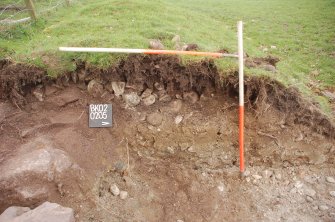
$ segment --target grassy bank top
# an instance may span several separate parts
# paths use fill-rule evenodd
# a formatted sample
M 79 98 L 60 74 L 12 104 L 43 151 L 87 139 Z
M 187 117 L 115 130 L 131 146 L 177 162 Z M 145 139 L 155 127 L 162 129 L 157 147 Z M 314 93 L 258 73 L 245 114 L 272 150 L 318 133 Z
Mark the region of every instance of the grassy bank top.
M 63 5 L 47 12 L 43 9 L 49 7 L 48 1 L 34 0 L 39 18 L 36 22 L 14 26 L 10 28 L 2 26 L 0 30 L 0 56 L 47 67 L 51 74 L 73 68 L 71 61 L 75 59 L 81 59 L 100 66 L 106 67 L 113 63 L 121 55 L 77 53 L 66 53 L 57 51 L 59 46 L 98 47 L 147 48 L 149 39 L 160 39 L 167 48 L 173 49 L 171 39 L 176 35 L 180 35 L 182 43 L 197 43 L 202 51 L 217 51 L 224 48 L 232 52 L 237 52 L 236 25 L 238 20 L 244 20 L 244 44 L 246 53 L 252 57 L 263 57 L 269 54 L 277 57 L 281 60 L 277 65 L 277 73 L 268 72 L 261 69 L 247 69 L 247 73 L 269 75 L 288 85 L 294 85 L 307 94 L 313 94 L 310 85 L 316 86 L 320 88 L 335 86 L 335 0 L 329 0 L 281 0 L 260 0 L 256 1 L 236 0 L 211 0 L 207 1 L 195 0 L 159 0 L 155 1 L 143 0 L 73 0 L 70 7 Z M 236 67 L 236 62 L 231 60 L 217 60 L 217 64 L 223 69 Z M 5 5 L 14 1 L 4 0 L 0 5 Z M 325 103 L 321 96 L 318 100 Z

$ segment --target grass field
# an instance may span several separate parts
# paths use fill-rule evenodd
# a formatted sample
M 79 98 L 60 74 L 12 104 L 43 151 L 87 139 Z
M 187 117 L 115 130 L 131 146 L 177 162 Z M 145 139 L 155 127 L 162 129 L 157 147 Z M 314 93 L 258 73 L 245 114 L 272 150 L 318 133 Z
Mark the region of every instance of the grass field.
M 74 2 L 71 7 L 61 7 L 55 11 L 45 14 L 36 22 L 1 31 L 0 36 L 0 56 L 47 67 L 50 73 L 59 73 L 67 69 L 73 69 L 71 59 L 82 59 L 105 68 L 117 60 L 121 55 L 64 53 L 57 52 L 58 46 L 121 47 L 147 48 L 149 39 L 160 38 L 167 48 L 172 48 L 171 38 L 178 33 L 184 43 L 197 43 L 201 50 L 216 51 L 223 48 L 236 53 L 236 24 L 237 20 L 243 20 L 245 24 L 244 30 L 245 50 L 251 57 L 264 56 L 270 54 L 279 57 L 278 70 L 276 74 L 257 69 L 247 69 L 248 74 L 272 76 L 287 85 L 294 85 L 307 95 L 313 95 L 327 110 L 327 103 L 325 99 L 312 93 L 307 84 L 313 82 L 321 88 L 335 86 L 335 0 L 280 0 L 211 0 L 207 1 L 193 0 L 140 0 L 84 0 Z M 236 62 L 229 60 L 221 60 L 216 63 L 223 69 L 236 69 Z M 46 5 L 46 1 L 36 0 L 36 5 Z M 276 50 L 270 47 L 276 45 Z M 264 53 L 264 47 L 269 50 Z

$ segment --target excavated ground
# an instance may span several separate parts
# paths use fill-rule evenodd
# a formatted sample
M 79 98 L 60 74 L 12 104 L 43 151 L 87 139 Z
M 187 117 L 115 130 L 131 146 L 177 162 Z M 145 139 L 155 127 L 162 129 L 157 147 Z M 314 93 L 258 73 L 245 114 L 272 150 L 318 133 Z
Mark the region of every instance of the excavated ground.
M 48 79 L 44 70 L 4 61 L 0 62 L 0 170 L 6 166 L 7 160 L 19 155 L 23 145 L 41 147 L 41 141 L 48 141 L 58 149 L 65 151 L 82 170 L 84 176 L 74 184 L 69 175 L 64 177 L 50 188 L 50 195 L 24 201 L 14 199 L 5 193 L 10 189 L 2 186 L 0 212 L 12 205 L 23 205 L 33 207 L 47 199 L 75 209 L 77 221 L 291 221 L 335 221 L 335 198 L 330 193 L 335 190 L 335 185 L 325 178 L 335 176 L 335 159 L 335 125 L 313 104 L 301 98 L 297 90 L 285 87 L 275 81 L 265 78 L 248 77 L 245 82 L 246 94 L 245 144 L 247 172 L 242 178 L 238 166 L 238 116 L 237 79 L 234 74 L 221 77 L 212 61 L 205 61 L 184 66 L 177 57 L 155 56 L 131 56 L 108 70 L 101 70 L 79 62 L 76 72 L 66 74 L 56 80 Z M 113 103 L 113 128 L 88 128 L 88 105 L 93 103 Z M 127 83 L 124 94 L 135 92 L 140 96 L 148 87 L 157 98 L 154 104 L 147 106 L 142 102 L 136 106 L 129 106 L 121 96 L 114 95 L 111 84 L 116 81 Z M 125 201 L 111 194 L 109 187 L 113 184 L 129 193 Z M 36 177 L 26 181 L 27 185 L 35 183 Z M 158 123 L 154 125 L 151 119 L 153 112 Z

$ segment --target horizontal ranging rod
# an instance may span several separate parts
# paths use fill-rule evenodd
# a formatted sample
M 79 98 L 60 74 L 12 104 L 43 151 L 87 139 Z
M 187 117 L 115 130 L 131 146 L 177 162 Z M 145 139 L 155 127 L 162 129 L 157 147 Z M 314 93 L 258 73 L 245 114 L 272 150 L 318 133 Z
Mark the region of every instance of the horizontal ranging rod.
M 146 54 L 155 54 L 155 55 L 159 54 L 180 55 L 186 55 L 201 56 L 222 57 L 233 57 L 238 58 L 238 55 L 232 54 L 223 53 L 209 52 L 188 51 L 168 50 L 161 50 L 141 49 L 137 49 L 115 48 L 101 48 L 79 47 L 59 47 L 60 52 L 61 51 L 74 52 L 91 52 L 112 53 L 125 53 Z

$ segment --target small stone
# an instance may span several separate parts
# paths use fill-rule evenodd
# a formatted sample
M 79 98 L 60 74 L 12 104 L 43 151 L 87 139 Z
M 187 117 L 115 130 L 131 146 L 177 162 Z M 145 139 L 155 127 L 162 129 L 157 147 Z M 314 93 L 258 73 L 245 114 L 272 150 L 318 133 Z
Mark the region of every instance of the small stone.
M 78 75 L 76 72 L 72 72 L 71 75 L 71 80 L 74 81 L 72 82 L 76 84 L 78 81 L 79 80 Z
M 175 222 L 184 222 L 184 221 L 179 219 Z
M 136 106 L 140 103 L 141 99 L 140 98 L 135 92 L 130 92 L 132 93 L 124 94 L 123 93 L 122 97 L 125 102 L 128 106 Z
M 141 121 L 145 121 L 146 117 L 146 113 L 139 113 L 139 120 Z
M 298 189 L 302 188 L 304 184 L 300 181 L 297 181 L 294 186 L 294 187 Z
M 0 216 L 0 222 L 4 222 L 11 221 L 17 217 L 31 210 L 30 208 L 26 207 L 10 206 L 12 207 L 7 208 Z
M 262 179 L 262 176 L 258 175 L 252 175 L 253 178 L 257 180 Z
M 103 88 L 102 84 L 101 84 L 95 80 L 91 80 L 88 85 L 87 87 L 88 93 L 94 97 L 98 97 L 102 95 L 103 93 Z
M 152 89 L 148 88 L 142 93 L 141 98 L 145 98 L 151 95 L 153 91 Z
M 197 44 L 190 43 L 192 44 L 186 44 L 182 47 L 182 51 L 194 51 L 198 49 L 199 48 Z
M 273 171 L 269 170 L 265 170 L 262 172 L 262 176 L 265 178 L 269 178 L 273 175 Z
M 42 221 L 55 222 L 75 222 L 74 211 L 73 209 L 64 207 L 56 203 L 44 202 L 44 203 L 32 210 L 25 212 L 22 214 L 15 217 L 4 219 L 6 220 L 3 220 L 0 215 L 0 221 L 2 222 L 6 221 L 7 222 L 11 221 L 14 222 L 38 222 Z
M 43 87 L 36 87 L 38 88 L 34 89 L 32 93 L 35 97 L 36 99 L 37 97 L 37 100 L 41 102 L 44 101 L 44 94 L 42 88 Z
M 167 147 L 167 151 L 171 154 L 174 154 L 175 152 L 173 148 L 174 147 Z
M 190 152 L 196 152 L 193 146 L 190 146 L 187 150 Z
M 164 49 L 164 46 L 159 40 L 155 39 L 154 40 L 150 40 L 149 44 L 149 48 L 153 49 L 160 50 Z
M 143 99 L 143 101 L 144 105 L 149 106 L 154 104 L 156 100 L 156 97 L 153 95 L 149 95 L 149 96 Z
M 321 205 L 318 207 L 320 211 L 325 211 L 329 209 L 329 207 L 325 205 Z
M 122 95 L 123 94 L 125 89 L 125 84 L 126 86 L 125 82 L 113 82 L 112 81 L 111 86 L 114 92 L 115 96 L 117 96 L 117 97 Z
M 172 99 L 170 95 L 166 94 L 165 94 L 161 96 L 160 95 L 159 101 L 164 102 L 170 102 Z
M 312 197 L 308 196 L 306 196 L 306 201 L 309 202 L 313 202 L 314 200 Z
M 328 176 L 327 178 L 326 176 L 326 181 L 330 183 L 335 183 L 335 181 L 334 177 L 332 177 Z
M 265 65 L 263 66 L 264 70 L 274 72 L 276 72 L 276 68 L 272 65 Z
M 128 197 L 128 192 L 126 191 L 120 191 L 120 199 L 124 200 L 125 199 Z
M 157 126 L 161 125 L 163 118 L 163 116 L 159 113 L 152 113 L 148 115 L 146 121 L 147 119 L 147 121 L 150 125 Z
M 123 173 L 127 170 L 127 165 L 126 163 L 122 161 L 119 161 L 115 163 L 114 166 L 114 170 L 117 172 L 122 174 Z
M 280 172 L 275 172 L 275 177 L 277 180 L 281 180 L 282 178 L 282 176 Z
M 245 170 L 243 173 L 243 176 L 246 177 L 250 176 L 250 174 L 251 174 L 249 170 Z
M 308 196 L 313 197 L 316 195 L 316 191 L 313 189 L 308 187 L 304 187 L 303 192 L 304 190 L 304 194 Z
M 278 48 L 274 45 L 269 46 L 272 48 L 270 49 L 276 49 Z
M 164 86 L 161 84 L 157 82 L 155 84 L 154 82 L 154 87 L 159 91 L 160 91 L 164 90 Z
M 182 97 L 180 94 L 177 94 L 175 95 L 176 99 L 180 99 L 181 101 Z
M 60 81 L 60 85 L 61 84 L 64 86 L 69 86 L 70 76 L 69 74 L 65 74 L 61 76 L 58 81 Z
M 199 100 L 199 96 L 196 92 L 192 91 L 191 92 L 187 92 L 183 94 L 183 98 L 191 103 L 195 103 Z
M 118 196 L 120 193 L 120 191 L 117 185 L 115 184 L 113 184 L 112 186 L 111 184 L 110 191 L 114 196 Z
M 330 191 L 329 194 L 333 197 L 335 197 L 335 191 Z
M 179 125 L 177 124 L 181 123 L 182 119 L 183 121 L 183 116 L 179 115 L 175 117 L 175 124 Z
M 178 99 L 179 100 L 175 100 L 169 103 L 169 107 L 172 112 L 176 112 L 176 113 L 180 111 L 182 107 L 183 103 L 182 101 Z
M 225 186 L 221 181 L 217 187 L 220 192 L 224 192 L 225 190 Z
M 84 71 L 86 70 L 80 70 L 82 71 L 78 72 L 77 76 L 78 76 L 79 81 L 82 82 L 84 81 L 87 75 L 88 74 Z

